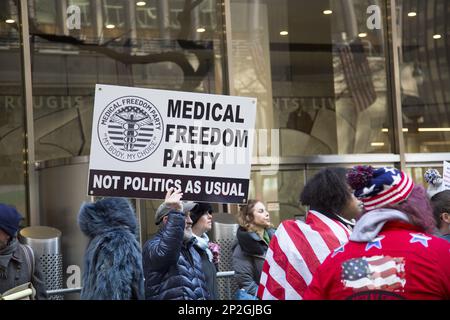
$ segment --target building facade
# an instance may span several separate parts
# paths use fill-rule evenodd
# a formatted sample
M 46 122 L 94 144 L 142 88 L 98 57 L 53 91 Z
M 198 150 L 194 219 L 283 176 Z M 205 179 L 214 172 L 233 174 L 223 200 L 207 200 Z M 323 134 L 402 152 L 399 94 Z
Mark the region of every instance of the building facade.
M 86 195 L 86 185 L 76 181 L 76 177 L 62 171 L 48 183 L 43 173 L 55 163 L 86 164 L 89 156 L 95 84 L 110 84 L 148 88 L 256 97 L 258 101 L 250 196 L 266 201 L 275 225 L 285 219 L 303 215 L 306 209 L 299 205 L 299 195 L 306 180 L 321 168 L 327 166 L 350 166 L 354 164 L 393 165 L 407 170 L 417 182 L 422 182 L 423 171 L 430 167 L 441 169 L 443 160 L 450 160 L 450 0 L 154 0 L 138 1 L 116 0 L 4 0 L 0 5 L 0 202 L 12 204 L 25 213 L 31 225 L 48 223 L 46 201 L 50 188 L 62 209 L 71 201 L 79 204 Z M 152 218 L 159 201 L 136 200 L 143 241 L 155 231 Z M 236 212 L 237 206 L 215 205 L 218 212 Z

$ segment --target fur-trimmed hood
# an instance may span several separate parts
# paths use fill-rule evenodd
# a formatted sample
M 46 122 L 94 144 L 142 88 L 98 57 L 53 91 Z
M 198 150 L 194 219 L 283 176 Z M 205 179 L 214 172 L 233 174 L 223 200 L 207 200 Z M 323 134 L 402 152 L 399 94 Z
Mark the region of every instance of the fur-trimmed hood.
M 83 233 L 89 237 L 93 238 L 98 235 L 119 227 L 126 227 L 135 235 L 137 235 L 137 220 L 130 202 L 124 198 L 105 198 L 94 203 L 82 203 L 78 217 L 78 223 Z

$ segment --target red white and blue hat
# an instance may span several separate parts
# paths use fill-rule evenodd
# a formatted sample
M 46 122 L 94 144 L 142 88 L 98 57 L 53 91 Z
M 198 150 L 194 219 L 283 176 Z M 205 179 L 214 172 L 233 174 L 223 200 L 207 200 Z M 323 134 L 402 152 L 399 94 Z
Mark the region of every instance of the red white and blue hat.
M 347 176 L 347 183 L 355 190 L 354 192 L 355 196 L 362 201 L 365 209 L 367 211 L 399 203 L 407 199 L 411 193 L 414 186 L 412 179 L 404 172 L 394 168 L 388 167 L 384 167 L 376 169 L 369 166 L 356 166 L 348 171 Z

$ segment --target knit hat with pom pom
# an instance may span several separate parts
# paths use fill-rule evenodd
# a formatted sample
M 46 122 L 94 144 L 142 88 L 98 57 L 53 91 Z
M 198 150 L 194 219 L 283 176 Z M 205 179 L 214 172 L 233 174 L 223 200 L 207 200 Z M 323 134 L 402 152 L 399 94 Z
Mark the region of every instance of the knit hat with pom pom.
M 435 195 L 441 192 L 446 190 L 445 186 L 444 185 L 443 180 L 439 172 L 435 169 L 429 169 L 425 172 L 424 176 L 425 180 L 429 185 L 427 189 L 427 194 L 430 199 Z
M 357 198 L 361 200 L 366 211 L 375 209 L 402 202 L 408 198 L 414 186 L 412 179 L 405 173 L 394 168 L 384 167 L 376 169 L 369 166 L 356 166 L 348 171 L 347 176 L 347 183 L 355 190 L 354 193 Z

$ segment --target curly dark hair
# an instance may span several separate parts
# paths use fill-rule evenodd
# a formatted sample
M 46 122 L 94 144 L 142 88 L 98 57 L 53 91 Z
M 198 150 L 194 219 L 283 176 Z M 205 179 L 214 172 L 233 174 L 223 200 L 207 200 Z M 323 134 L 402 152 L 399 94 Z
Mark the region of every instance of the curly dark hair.
M 450 213 L 450 190 L 446 190 L 435 194 L 431 199 L 430 198 L 433 211 L 434 219 L 435 217 L 437 228 L 441 228 L 442 225 L 441 214 L 445 212 Z
M 350 188 L 346 181 L 346 177 L 347 169 L 340 167 L 331 167 L 322 169 L 307 182 L 300 196 L 300 200 L 302 204 L 310 207 L 310 209 L 318 211 L 324 215 L 333 216 L 340 213 L 347 203 L 351 196 Z

